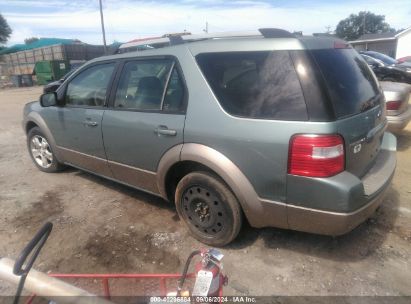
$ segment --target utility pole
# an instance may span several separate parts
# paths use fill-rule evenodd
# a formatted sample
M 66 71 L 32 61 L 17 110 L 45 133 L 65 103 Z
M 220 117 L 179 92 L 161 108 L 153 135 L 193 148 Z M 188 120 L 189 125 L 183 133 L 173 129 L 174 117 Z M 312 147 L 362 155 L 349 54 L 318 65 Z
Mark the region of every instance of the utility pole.
M 202 30 L 206 33 L 208 33 L 208 21 L 206 21 L 206 25 L 204 30 Z
M 104 53 L 107 54 L 107 49 L 105 33 L 104 21 L 103 12 L 102 4 L 102 0 L 99 0 L 100 13 L 101 21 L 102 33 L 103 37 L 104 49 Z

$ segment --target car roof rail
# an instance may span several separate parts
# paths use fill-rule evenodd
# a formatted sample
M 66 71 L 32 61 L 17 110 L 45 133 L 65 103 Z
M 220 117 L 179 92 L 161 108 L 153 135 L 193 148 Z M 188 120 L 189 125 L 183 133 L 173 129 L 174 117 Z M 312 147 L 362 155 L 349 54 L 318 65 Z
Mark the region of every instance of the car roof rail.
M 129 48 L 135 47 L 143 45 L 150 45 L 154 48 L 158 48 L 156 44 L 160 47 L 164 47 L 200 41 L 209 40 L 229 38 L 263 37 L 266 38 L 296 38 L 300 35 L 299 31 L 294 34 L 282 29 L 272 28 L 260 28 L 262 29 L 251 31 L 244 31 L 228 32 L 197 34 L 177 35 L 163 35 L 162 37 L 158 37 L 142 39 L 125 43 L 119 46 L 120 52 Z
M 260 28 L 259 31 L 264 38 L 295 38 L 297 37 L 293 34 L 285 30 L 276 28 Z

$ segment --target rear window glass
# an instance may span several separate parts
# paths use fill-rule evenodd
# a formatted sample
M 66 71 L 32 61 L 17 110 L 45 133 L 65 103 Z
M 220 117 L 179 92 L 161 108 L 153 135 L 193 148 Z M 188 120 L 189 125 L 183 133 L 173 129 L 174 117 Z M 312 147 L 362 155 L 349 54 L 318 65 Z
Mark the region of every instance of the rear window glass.
M 288 51 L 266 51 L 262 52 L 232 52 L 199 54 L 196 58 L 200 68 L 224 110 L 233 115 L 242 117 L 253 118 L 287 120 L 307 120 L 307 112 L 300 84 Z
M 356 52 L 352 49 L 321 49 L 311 51 L 324 77 L 333 106 L 337 117 L 339 118 L 359 113 L 369 109 L 379 104 L 379 90 L 374 76 L 364 59 Z
M 381 53 L 375 52 L 370 51 L 370 52 L 365 53 L 365 54 L 380 60 L 386 64 L 390 65 L 395 64 L 398 62 L 394 59 L 386 55 Z

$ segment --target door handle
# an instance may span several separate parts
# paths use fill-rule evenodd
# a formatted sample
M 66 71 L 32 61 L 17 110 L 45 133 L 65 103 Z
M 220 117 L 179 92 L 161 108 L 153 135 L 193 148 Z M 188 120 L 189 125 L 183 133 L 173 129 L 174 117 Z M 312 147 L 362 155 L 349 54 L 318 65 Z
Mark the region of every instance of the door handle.
M 169 130 L 167 126 L 159 125 L 154 131 L 158 136 L 162 135 L 169 136 L 176 136 L 177 132 L 176 130 L 170 129 Z
M 94 121 L 87 120 L 82 123 L 86 126 L 92 127 L 96 127 L 98 124 L 98 123 Z

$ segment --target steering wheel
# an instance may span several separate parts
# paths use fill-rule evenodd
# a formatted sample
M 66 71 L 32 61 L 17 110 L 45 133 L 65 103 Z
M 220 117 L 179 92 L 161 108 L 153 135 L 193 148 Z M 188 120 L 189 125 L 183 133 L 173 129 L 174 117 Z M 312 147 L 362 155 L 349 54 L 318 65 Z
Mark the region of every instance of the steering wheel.
M 95 90 L 93 94 L 93 101 L 95 106 L 103 106 L 105 102 L 106 96 L 106 89 L 102 88 L 98 88 L 100 89 Z

